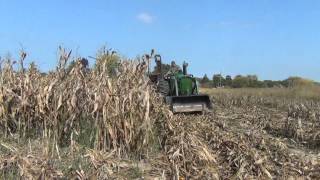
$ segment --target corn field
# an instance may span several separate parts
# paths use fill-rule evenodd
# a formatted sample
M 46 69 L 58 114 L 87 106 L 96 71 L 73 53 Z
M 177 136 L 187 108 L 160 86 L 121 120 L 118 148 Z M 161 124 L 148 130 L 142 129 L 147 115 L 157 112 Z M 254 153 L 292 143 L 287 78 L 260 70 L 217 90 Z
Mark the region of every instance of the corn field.
M 215 111 L 204 115 L 173 115 L 150 83 L 147 75 L 148 61 L 143 58 L 132 60 L 124 59 L 108 51 L 99 52 L 94 67 L 88 68 L 82 60 L 73 58 L 71 51 L 59 47 L 60 56 L 56 69 L 46 74 L 41 73 L 33 63 L 26 69 L 24 64 L 27 54 L 22 51 L 18 62 L 8 59 L 3 59 L 0 70 L 0 179 L 177 179 L 320 179 L 320 158 L 319 154 L 320 140 L 320 103 L 316 100 L 277 98 L 267 96 L 224 93 L 211 93 Z M 69 69 L 69 60 L 75 60 L 74 66 Z

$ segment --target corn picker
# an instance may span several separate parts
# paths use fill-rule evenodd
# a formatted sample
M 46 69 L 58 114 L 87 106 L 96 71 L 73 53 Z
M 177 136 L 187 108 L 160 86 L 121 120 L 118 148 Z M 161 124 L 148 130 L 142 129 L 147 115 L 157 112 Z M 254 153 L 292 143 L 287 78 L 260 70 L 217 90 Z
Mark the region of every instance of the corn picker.
M 163 72 L 162 67 L 162 61 L 160 55 L 155 55 L 154 58 L 156 63 L 155 72 L 149 75 L 150 79 L 155 85 L 159 93 L 164 97 L 164 101 L 169 105 L 173 113 L 203 112 L 205 112 L 213 108 L 209 96 L 205 94 L 199 94 L 199 87 L 196 78 L 191 75 L 187 73 L 187 68 L 188 64 L 184 62 L 182 71 L 175 63 L 171 64 L 171 69 L 167 72 Z

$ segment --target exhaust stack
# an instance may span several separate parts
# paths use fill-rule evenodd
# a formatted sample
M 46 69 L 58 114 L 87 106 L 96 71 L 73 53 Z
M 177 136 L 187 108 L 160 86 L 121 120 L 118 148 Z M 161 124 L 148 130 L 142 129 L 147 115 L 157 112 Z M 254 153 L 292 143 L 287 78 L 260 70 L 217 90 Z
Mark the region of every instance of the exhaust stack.
M 183 65 L 183 74 L 186 75 L 187 75 L 187 70 L 188 62 L 187 64 L 184 60 Z
M 156 67 L 156 73 L 158 74 L 162 74 L 162 60 L 160 55 L 158 54 L 153 57 L 155 57 Z

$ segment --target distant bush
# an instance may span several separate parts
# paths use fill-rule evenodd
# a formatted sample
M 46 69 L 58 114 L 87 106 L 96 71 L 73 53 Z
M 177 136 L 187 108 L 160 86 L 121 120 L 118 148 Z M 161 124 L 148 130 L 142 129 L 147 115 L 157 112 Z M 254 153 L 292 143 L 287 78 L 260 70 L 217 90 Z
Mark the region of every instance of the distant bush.
M 225 77 L 220 74 L 214 74 L 212 78 L 212 80 L 209 80 L 206 74 L 205 74 L 203 78 L 198 78 L 199 82 L 200 82 L 202 87 L 208 87 L 206 88 L 212 87 L 216 88 L 220 87 L 241 88 L 271 88 L 275 87 L 284 88 L 310 87 L 315 86 L 320 86 L 320 84 L 311 80 L 295 76 L 287 78 L 288 79 L 278 81 L 270 80 L 262 80 L 264 81 L 259 80 L 257 75 L 248 75 L 244 76 L 242 75 L 238 75 L 233 78 L 229 75 L 225 76 Z

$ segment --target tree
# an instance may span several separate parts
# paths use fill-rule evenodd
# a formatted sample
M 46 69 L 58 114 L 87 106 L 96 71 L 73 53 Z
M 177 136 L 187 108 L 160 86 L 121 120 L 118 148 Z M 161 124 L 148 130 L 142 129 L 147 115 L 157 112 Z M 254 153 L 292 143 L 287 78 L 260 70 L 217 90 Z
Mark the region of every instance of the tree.
M 203 84 L 208 83 L 210 82 L 209 78 L 208 78 L 206 73 L 202 79 L 201 80 L 202 85 Z
M 247 75 L 248 87 L 253 87 L 251 88 L 258 87 L 259 87 L 258 77 L 255 75 Z
M 233 82 L 232 87 L 237 88 L 239 88 L 248 87 L 249 83 L 248 78 L 244 76 L 238 75 L 233 79 Z
M 213 78 L 213 86 L 216 87 L 221 87 L 225 85 L 225 81 L 224 77 L 220 74 L 214 74 L 212 80 Z
M 306 79 L 299 77 L 289 77 L 289 78 L 283 81 L 283 84 L 287 87 L 303 87 L 315 85 L 313 84 L 315 83 L 311 80 Z
M 225 85 L 229 87 L 233 86 L 232 85 L 232 77 L 229 75 L 227 75 L 225 79 Z

